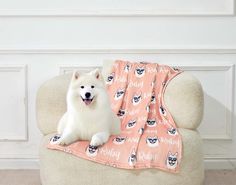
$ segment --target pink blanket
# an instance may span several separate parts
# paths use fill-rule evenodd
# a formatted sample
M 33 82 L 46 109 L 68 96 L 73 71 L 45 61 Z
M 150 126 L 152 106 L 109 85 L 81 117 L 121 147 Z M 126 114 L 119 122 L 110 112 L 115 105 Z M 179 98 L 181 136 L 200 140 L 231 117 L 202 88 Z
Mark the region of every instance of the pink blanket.
M 151 63 L 133 63 L 125 61 L 116 61 L 113 66 L 112 73 L 108 76 L 107 83 L 107 89 L 110 96 L 111 106 L 113 110 L 121 118 L 121 135 L 111 136 L 108 142 L 102 146 L 98 147 L 89 147 L 89 141 L 78 141 L 68 146 L 48 145 L 48 148 L 60 150 L 70 153 L 79 157 L 114 167 L 129 169 L 156 168 L 172 172 L 178 172 L 182 154 L 182 142 L 175 123 L 171 115 L 165 105 L 163 96 L 166 88 L 170 80 L 181 72 L 174 68 L 168 66 Z

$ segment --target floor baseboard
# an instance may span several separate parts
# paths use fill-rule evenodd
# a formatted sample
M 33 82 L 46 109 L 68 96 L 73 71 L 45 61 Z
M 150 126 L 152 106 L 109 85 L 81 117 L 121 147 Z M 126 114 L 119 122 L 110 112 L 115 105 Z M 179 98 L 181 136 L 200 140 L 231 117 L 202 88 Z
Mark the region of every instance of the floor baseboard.
M 0 159 L 0 169 L 39 169 L 39 159 Z

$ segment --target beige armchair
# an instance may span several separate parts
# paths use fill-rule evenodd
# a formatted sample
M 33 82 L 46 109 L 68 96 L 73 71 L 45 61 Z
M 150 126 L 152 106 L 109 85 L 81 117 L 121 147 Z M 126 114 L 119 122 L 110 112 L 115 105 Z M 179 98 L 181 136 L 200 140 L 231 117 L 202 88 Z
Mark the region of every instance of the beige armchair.
M 71 74 L 58 76 L 45 82 L 38 91 L 37 100 L 37 118 L 38 126 L 41 131 L 43 136 L 40 148 L 40 170 L 42 185 L 129 185 L 202 185 L 204 178 L 204 172 L 202 146 L 202 141 L 197 129 L 201 122 L 203 111 L 203 92 L 200 83 L 191 75 L 186 73 L 182 73 L 172 80 L 169 84 L 165 92 L 164 99 L 167 107 L 172 114 L 182 136 L 183 144 L 183 156 L 181 164 L 181 170 L 179 174 L 168 173 L 157 169 L 133 170 L 129 170 L 119 169 L 85 160 L 63 152 L 59 151 L 50 150 L 46 148 L 50 138 L 55 134 L 58 121 L 66 110 L 66 93 L 71 78 Z M 103 73 L 105 76 L 109 70 L 110 65 L 105 65 Z

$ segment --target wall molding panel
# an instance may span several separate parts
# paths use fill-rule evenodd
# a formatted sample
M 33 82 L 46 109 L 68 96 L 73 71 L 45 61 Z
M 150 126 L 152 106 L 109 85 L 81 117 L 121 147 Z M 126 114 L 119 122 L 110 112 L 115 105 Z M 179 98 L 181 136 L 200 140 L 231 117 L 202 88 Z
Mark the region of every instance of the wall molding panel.
M 208 0 L 203 1 L 191 0 L 179 0 L 178 2 L 174 0 L 164 1 L 166 0 L 150 0 L 148 4 L 143 0 L 139 0 L 135 2 L 130 1 L 121 0 L 117 2 L 105 0 L 99 1 L 84 1 L 80 0 L 72 7 L 73 3 L 68 4 L 65 0 L 59 3 L 55 0 L 48 2 L 44 0 L 39 3 L 32 2 L 25 0 L 20 4 L 17 1 L 11 0 L 12 1 L 0 3 L 0 16 L 7 16 L 40 17 L 58 17 L 93 16 L 129 16 L 133 17 L 142 16 L 231 16 L 235 14 L 234 7 L 234 0 L 214 0 L 216 1 Z M 17 5 L 17 8 L 13 8 L 13 3 Z
M 219 140 L 232 140 L 233 119 L 234 111 L 234 101 L 235 97 L 234 90 L 235 88 L 234 83 L 235 65 L 233 64 L 228 64 L 223 65 L 208 65 L 190 66 L 192 65 L 186 66 L 180 66 L 182 65 L 178 66 L 185 71 L 205 71 L 210 73 L 211 72 L 225 72 L 226 74 L 225 81 L 223 82 L 227 85 L 225 91 L 226 93 L 224 105 L 225 105 L 224 110 L 225 108 L 225 122 L 223 125 L 225 126 L 223 134 L 202 134 L 202 138 L 205 140 L 214 140 L 212 141 Z M 221 91 L 221 87 L 219 87 L 218 91 Z M 204 85 L 203 88 L 204 90 Z
M 12 119 L 8 120 L 3 119 L 7 117 L 1 118 L 2 122 L 5 122 L 5 124 L 8 124 L 16 127 L 13 132 L 10 132 L 8 128 L 4 129 L 8 125 L 0 125 L 1 130 L 5 129 L 5 132 L 0 134 L 0 141 L 4 142 L 15 141 L 19 142 L 22 141 L 27 141 L 28 139 L 28 93 L 27 80 L 28 82 L 27 75 L 27 65 L 11 65 L 7 64 L 3 65 L 1 63 L 0 68 L 0 76 L 2 77 L 6 77 L 4 80 L 6 83 L 0 85 L 4 87 L 10 86 L 10 89 L 12 86 L 10 85 L 16 86 L 11 89 L 8 90 L 14 91 L 8 93 L 10 94 L 7 98 L 6 96 L 8 103 L 5 101 L 3 101 L 9 105 L 11 105 L 11 108 L 15 107 L 17 108 L 12 110 L 17 112 L 12 112 L 13 115 L 9 115 L 5 112 L 8 116 L 16 117 L 16 120 Z M 6 108 L 10 108 L 10 107 L 1 107 L 1 110 L 4 110 Z M 0 82 L 4 82 L 3 81 L 3 79 L 0 79 Z M 10 84 L 13 82 L 18 83 L 16 84 Z M 7 82 L 9 80 L 9 85 L 6 84 Z M 12 76 L 16 74 L 15 78 Z M 5 90 L 7 89 L 2 89 Z
M 85 73 L 94 69 L 99 68 L 101 67 L 97 66 L 86 67 L 76 66 L 62 66 L 60 67 L 59 68 L 59 73 L 60 75 L 68 73 L 72 73 L 75 69 L 79 70 L 81 72 L 85 72 Z
M 97 46 L 99 47 L 89 48 L 76 48 L 78 49 L 70 48 L 64 48 L 60 49 L 52 48 L 45 49 L 39 48 L 32 49 L 28 48 L 20 49 L 6 49 L 0 48 L 0 54 L 236 54 L 236 46 L 233 48 L 221 48 L 220 46 L 217 48 L 209 46 L 210 47 L 178 47 L 172 46 L 164 48 L 165 47 L 159 48 L 155 47 L 155 46 L 147 48 L 128 47 L 124 47 L 120 48 L 112 46 L 104 48 L 105 47 L 101 47 Z

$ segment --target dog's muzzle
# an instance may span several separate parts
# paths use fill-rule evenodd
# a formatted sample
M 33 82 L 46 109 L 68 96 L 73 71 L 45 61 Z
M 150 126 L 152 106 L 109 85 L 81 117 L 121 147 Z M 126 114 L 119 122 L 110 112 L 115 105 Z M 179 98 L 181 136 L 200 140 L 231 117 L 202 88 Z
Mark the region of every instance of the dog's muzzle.
M 84 99 L 81 95 L 81 97 L 83 101 L 86 105 L 90 105 L 92 103 L 93 99 L 93 97 L 91 97 L 91 93 L 90 92 L 86 92 L 85 94 L 85 98 Z
M 81 97 L 81 98 L 86 105 L 90 105 L 92 103 L 93 99 L 94 98 L 85 98 Z

